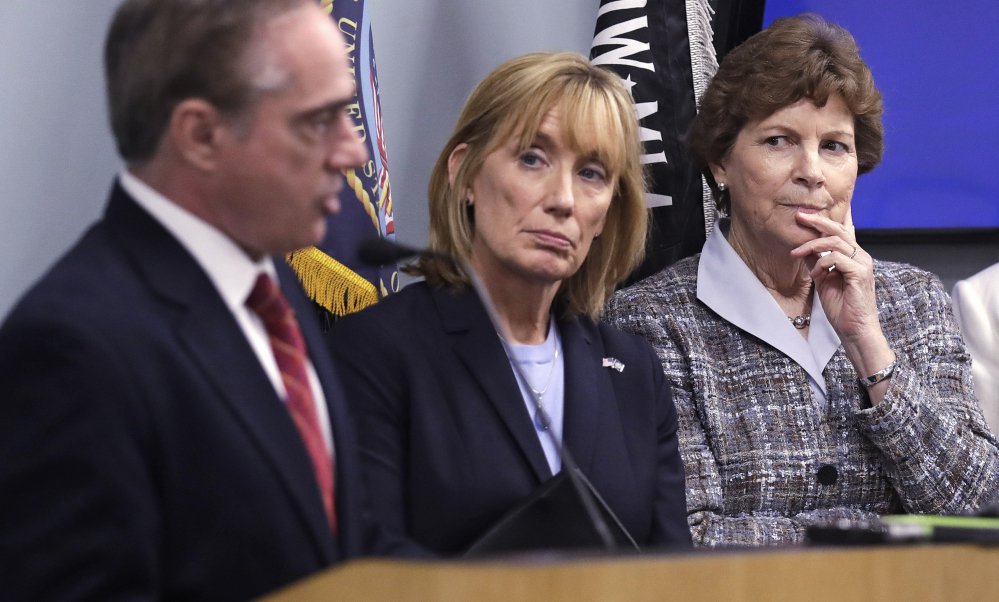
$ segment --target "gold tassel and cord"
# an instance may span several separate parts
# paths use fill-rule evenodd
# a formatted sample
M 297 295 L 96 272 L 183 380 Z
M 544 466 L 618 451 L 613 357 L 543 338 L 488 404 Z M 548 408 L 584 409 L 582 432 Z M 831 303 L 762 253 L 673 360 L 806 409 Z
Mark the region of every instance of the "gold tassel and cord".
M 373 284 L 316 247 L 309 247 L 288 254 L 286 258 L 288 262 L 298 275 L 299 279 L 310 298 L 336 316 L 341 316 L 358 311 L 376 303 L 379 299 L 378 290 Z

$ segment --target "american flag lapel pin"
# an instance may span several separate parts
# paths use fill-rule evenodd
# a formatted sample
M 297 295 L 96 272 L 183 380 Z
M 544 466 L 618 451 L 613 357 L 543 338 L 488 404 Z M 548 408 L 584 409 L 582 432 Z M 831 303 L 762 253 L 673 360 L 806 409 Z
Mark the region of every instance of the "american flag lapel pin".
M 616 358 L 612 357 L 605 357 L 602 361 L 602 366 L 606 368 L 610 368 L 615 370 L 620 373 L 624 371 L 625 365 L 621 361 Z

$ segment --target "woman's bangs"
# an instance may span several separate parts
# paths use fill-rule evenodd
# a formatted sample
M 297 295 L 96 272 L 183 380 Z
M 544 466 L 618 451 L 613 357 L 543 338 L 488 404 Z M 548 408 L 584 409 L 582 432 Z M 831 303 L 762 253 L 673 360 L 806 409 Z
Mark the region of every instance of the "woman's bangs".
M 618 175 L 624 172 L 628 154 L 624 142 L 629 139 L 625 132 L 617 110 L 608 96 L 586 87 L 581 95 L 567 95 L 560 104 L 563 134 L 569 146 L 578 154 L 595 159 L 614 175 Z

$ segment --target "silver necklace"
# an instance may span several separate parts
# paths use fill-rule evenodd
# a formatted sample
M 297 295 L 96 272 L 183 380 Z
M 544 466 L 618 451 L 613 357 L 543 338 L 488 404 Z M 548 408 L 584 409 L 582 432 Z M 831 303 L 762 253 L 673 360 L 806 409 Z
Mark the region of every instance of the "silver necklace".
M 795 328 L 800 330 L 810 326 L 811 314 L 805 314 L 797 316 L 787 316 L 789 320 Z
M 533 386 L 525 374 L 523 376 L 525 383 L 533 394 L 536 410 L 535 423 L 537 427 L 546 431 L 550 429 L 550 420 L 543 406 L 543 399 L 552 383 L 556 365 L 560 354 L 560 345 L 557 335 L 555 341 L 555 351 L 552 359 L 551 366 L 545 385 L 540 390 Z

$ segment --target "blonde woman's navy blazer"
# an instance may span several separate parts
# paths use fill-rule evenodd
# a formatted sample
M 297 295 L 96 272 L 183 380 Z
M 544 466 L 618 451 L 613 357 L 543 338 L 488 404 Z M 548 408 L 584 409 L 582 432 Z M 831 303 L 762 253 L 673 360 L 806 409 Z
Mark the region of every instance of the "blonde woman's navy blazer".
M 506 512 L 552 476 L 508 360 L 479 300 L 470 292 L 453 293 L 418 283 L 337 324 L 331 335 L 333 354 L 358 425 L 364 472 L 376 518 L 391 531 L 405 535 L 436 554 L 458 554 Z M 650 346 L 640 338 L 585 319 L 558 320 L 565 361 L 564 440 L 585 474 L 641 546 L 689 546 L 690 538 L 685 517 L 684 475 L 678 449 L 676 412 L 658 360 Z M 603 366 L 603 358 L 615 358 L 626 366 L 622 372 Z

